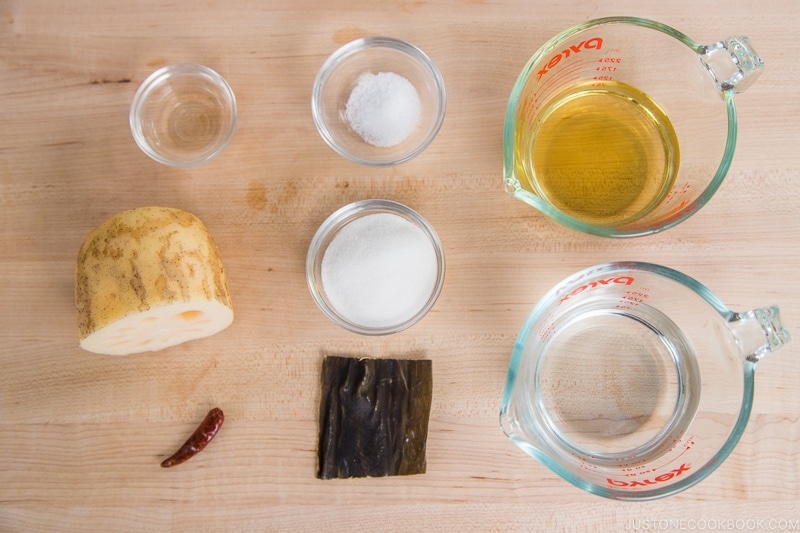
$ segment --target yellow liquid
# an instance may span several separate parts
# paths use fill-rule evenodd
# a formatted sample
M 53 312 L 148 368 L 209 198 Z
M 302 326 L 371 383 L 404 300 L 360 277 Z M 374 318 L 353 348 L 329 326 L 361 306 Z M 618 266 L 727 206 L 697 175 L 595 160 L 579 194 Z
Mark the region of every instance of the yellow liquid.
M 521 171 L 522 185 L 565 213 L 590 224 L 606 226 L 615 226 L 638 219 L 657 206 L 672 186 L 679 167 L 679 150 L 676 134 L 667 116 L 648 95 L 629 85 L 612 81 L 599 85 L 589 81 L 576 84 L 559 93 L 544 106 L 533 125 L 520 120 L 516 132 L 517 168 Z

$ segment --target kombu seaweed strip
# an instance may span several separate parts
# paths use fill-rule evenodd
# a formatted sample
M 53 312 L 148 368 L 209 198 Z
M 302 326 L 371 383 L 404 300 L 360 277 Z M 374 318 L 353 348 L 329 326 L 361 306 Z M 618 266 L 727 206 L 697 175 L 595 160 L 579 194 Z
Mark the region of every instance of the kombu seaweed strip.
M 425 451 L 432 394 L 432 366 L 430 360 L 375 359 L 328 356 L 323 360 L 318 449 L 319 462 L 317 476 L 322 479 L 387 476 L 420 474 L 426 471 Z

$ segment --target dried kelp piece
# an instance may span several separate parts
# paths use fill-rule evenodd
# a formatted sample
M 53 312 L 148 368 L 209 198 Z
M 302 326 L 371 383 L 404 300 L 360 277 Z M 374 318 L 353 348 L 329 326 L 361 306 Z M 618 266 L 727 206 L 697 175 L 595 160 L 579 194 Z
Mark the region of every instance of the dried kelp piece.
M 426 444 L 432 394 L 432 365 L 430 360 L 412 360 L 357 358 L 330 356 L 323 359 L 319 442 L 318 446 L 319 464 L 317 477 L 323 479 L 421 474 L 426 471 Z

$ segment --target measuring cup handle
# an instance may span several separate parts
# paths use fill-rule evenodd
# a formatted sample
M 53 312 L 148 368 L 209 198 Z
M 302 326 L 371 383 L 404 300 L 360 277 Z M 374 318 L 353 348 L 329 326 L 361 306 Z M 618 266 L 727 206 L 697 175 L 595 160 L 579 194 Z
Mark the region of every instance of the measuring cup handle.
M 703 65 L 711 74 L 718 88 L 722 91 L 732 89 L 737 93 L 743 92 L 758 78 L 764 68 L 764 63 L 753 48 L 748 37 L 744 36 L 734 36 L 703 47 L 700 56 L 700 60 Z
M 749 361 L 756 362 L 768 354 L 776 350 L 791 340 L 791 334 L 782 326 L 778 306 L 772 306 L 757 309 L 743 313 L 734 313 L 728 324 L 741 354 Z

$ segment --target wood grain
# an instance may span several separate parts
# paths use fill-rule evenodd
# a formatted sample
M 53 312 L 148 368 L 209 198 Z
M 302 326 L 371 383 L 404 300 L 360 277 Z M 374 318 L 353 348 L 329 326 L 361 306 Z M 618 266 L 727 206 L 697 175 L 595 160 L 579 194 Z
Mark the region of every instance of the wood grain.
M 799 65 L 793 48 L 800 5 L 790 0 L 759 4 L 735 0 L 718 10 L 700 3 L 472 1 L 230 1 L 189 4 L 176 1 L 106 2 L 41 0 L 0 2 L 0 485 L 0 531 L 130 530 L 299 531 L 376 529 L 414 531 L 686 529 L 687 520 L 732 521 L 745 529 L 800 530 L 800 343 L 788 345 L 759 364 L 753 417 L 732 456 L 703 483 L 674 497 L 640 504 L 609 502 L 576 489 L 510 444 L 498 426 L 498 410 L 510 355 L 518 329 L 539 297 L 570 273 L 605 260 L 641 260 L 664 264 L 701 280 L 735 311 L 778 303 L 788 330 L 800 332 L 800 210 L 798 141 L 800 137 Z M 736 155 L 725 183 L 700 213 L 665 233 L 633 240 L 606 240 L 569 231 L 506 195 L 502 187 L 502 127 L 509 91 L 526 59 L 553 34 L 580 21 L 619 13 L 654 18 L 706 43 L 746 33 L 768 65 L 764 75 L 736 100 L 740 126 Z M 217 241 L 228 275 L 236 318 L 233 325 L 219 335 L 159 352 L 119 358 L 91 354 L 78 349 L 73 293 L 75 257 L 85 234 L 115 212 L 144 205 L 163 205 L 191 211 L 205 222 Z M 336 207 L 363 198 L 387 198 L 405 203 L 427 217 L 442 238 L 447 261 L 446 283 L 434 310 L 415 327 L 390 337 L 364 338 L 337 328 L 316 309 L 305 283 L 304 258 L 315 229 Z M 346 161 L 327 147 L 315 130 L 310 111 L 311 86 L 321 63 L 340 45 L 361 35 L 401 37 L 421 47 L 441 68 L 449 103 L 444 126 L 431 146 L 414 160 L 394 168 L 366 168 Z M 314 478 L 321 359 L 328 354 L 398 357 L 421 354 L 433 361 L 434 389 L 428 443 L 428 472 L 421 476 L 324 482 Z M 192 170 L 161 167 L 138 150 L 128 128 L 128 108 L 137 86 L 154 68 L 181 60 L 202 63 L 220 72 L 236 91 L 240 121 L 232 143 L 217 160 Z M 212 443 L 191 462 L 166 471 L 159 466 L 214 405 L 225 410 L 226 424 Z

